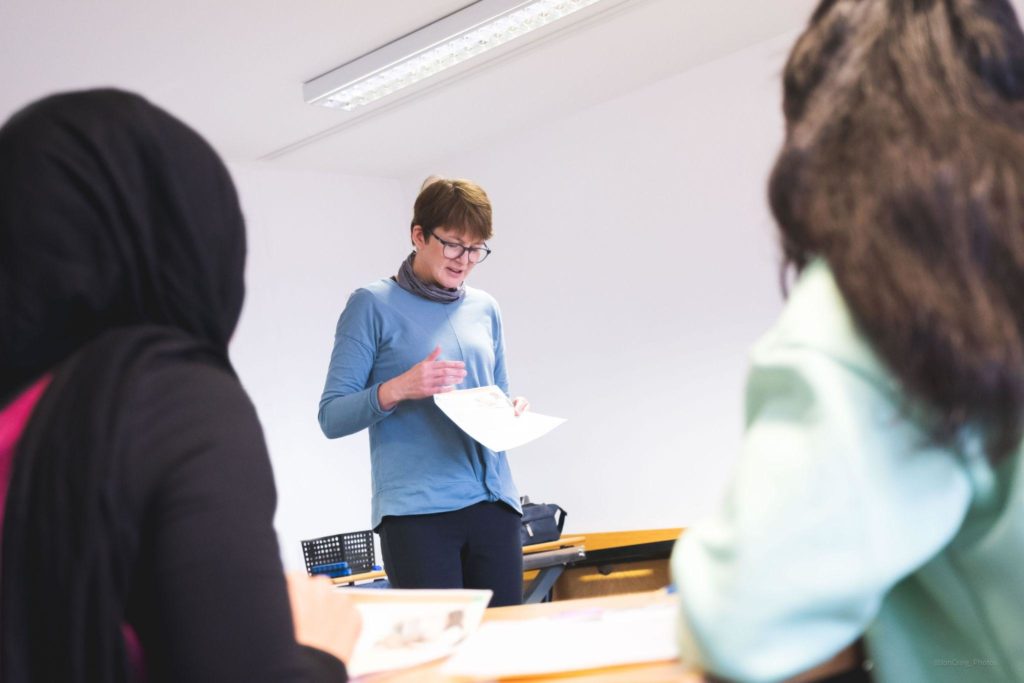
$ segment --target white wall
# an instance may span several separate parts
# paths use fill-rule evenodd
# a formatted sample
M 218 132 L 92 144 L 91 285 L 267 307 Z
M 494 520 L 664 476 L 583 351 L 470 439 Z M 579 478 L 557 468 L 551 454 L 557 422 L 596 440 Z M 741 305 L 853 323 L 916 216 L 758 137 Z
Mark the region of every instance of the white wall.
M 519 489 L 537 500 L 558 502 L 570 511 L 568 530 L 589 531 L 685 525 L 712 509 L 738 450 L 746 350 L 779 311 L 776 249 L 764 193 L 767 174 L 782 137 L 778 78 L 791 35 L 692 70 L 578 114 L 436 163 L 401 181 L 269 170 L 264 166 L 233 166 L 250 227 L 249 294 L 231 354 L 264 422 L 280 494 L 277 525 L 287 566 L 301 566 L 299 539 L 368 527 L 370 490 L 367 433 L 329 442 L 322 436 L 315 418 L 336 320 L 348 294 L 363 283 L 393 273 L 408 250 L 407 225 L 421 178 L 433 172 L 474 178 L 488 190 L 496 209 L 495 256 L 476 270 L 470 282 L 495 294 L 504 312 L 513 390 L 529 397 L 538 411 L 568 417 L 570 421 L 546 438 L 510 453 Z
M 289 568 L 302 567 L 301 539 L 368 528 L 370 484 L 367 432 L 335 441 L 325 439 L 317 421 L 317 410 L 333 342 L 335 323 L 351 291 L 395 269 L 408 248 L 408 216 L 396 181 L 316 173 L 277 171 L 263 165 L 232 165 L 246 216 L 249 236 L 246 301 L 230 353 L 237 370 L 254 401 L 263 424 L 275 472 L 279 500 L 276 520 L 284 561 Z
M 402 181 L 407 195 L 412 197 L 421 178 L 432 172 L 472 178 L 486 188 L 495 206 L 495 255 L 473 273 L 471 282 L 495 294 L 504 312 L 513 393 L 526 394 L 537 411 L 568 417 L 570 421 L 546 438 L 510 453 L 519 489 L 539 501 L 557 502 L 569 510 L 568 528 L 576 532 L 687 525 L 717 502 L 739 446 L 746 350 L 771 322 L 780 306 L 773 224 L 765 201 L 767 175 L 783 136 L 779 74 L 794 36 L 785 36 L 692 70 L 584 112 L 438 163 Z

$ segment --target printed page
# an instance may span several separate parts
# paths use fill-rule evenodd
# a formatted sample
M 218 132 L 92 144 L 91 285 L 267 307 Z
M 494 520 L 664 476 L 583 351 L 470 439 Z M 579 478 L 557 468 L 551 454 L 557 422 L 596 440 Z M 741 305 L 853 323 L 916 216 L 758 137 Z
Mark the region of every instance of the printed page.
M 495 452 L 505 451 L 528 443 L 546 434 L 567 420 L 561 418 L 538 414 L 530 411 L 516 417 L 510 400 L 496 385 L 460 390 L 434 395 L 435 402 L 449 418 L 473 439 Z
M 448 656 L 478 627 L 492 594 L 491 590 L 432 590 L 339 588 L 353 600 L 363 619 L 363 624 L 354 652 L 347 666 L 350 677 L 357 678 L 381 672 L 412 667 Z

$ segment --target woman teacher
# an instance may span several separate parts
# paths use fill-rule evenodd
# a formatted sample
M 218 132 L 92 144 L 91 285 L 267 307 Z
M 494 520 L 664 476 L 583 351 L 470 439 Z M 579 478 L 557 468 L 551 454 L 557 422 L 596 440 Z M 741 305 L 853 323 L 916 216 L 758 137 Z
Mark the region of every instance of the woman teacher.
M 465 434 L 437 408 L 432 396 L 455 389 L 495 385 L 508 393 L 502 322 L 497 302 L 488 294 L 464 284 L 473 269 L 492 252 L 486 243 L 493 235 L 491 205 L 484 190 L 471 181 L 428 178 L 415 202 L 410 234 L 414 250 L 401 265 L 397 276 L 376 281 L 353 292 L 339 319 L 326 383 L 319 407 L 319 422 L 327 438 L 338 438 L 370 428 L 373 528 L 380 534 L 382 555 L 391 583 L 398 588 L 485 588 L 493 590 L 492 606 L 520 604 L 522 597 L 521 509 L 505 453 L 491 451 Z M 527 409 L 529 402 L 520 397 L 512 400 L 517 415 Z

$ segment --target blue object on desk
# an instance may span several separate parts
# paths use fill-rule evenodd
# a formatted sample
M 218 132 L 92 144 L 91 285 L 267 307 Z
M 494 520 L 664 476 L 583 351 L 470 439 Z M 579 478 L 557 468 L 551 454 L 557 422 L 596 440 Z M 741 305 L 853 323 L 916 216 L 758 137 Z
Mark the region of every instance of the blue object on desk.
M 332 578 L 351 575 L 352 571 L 349 567 L 348 563 L 343 561 L 336 563 L 316 565 L 310 568 L 310 575 L 325 575 Z

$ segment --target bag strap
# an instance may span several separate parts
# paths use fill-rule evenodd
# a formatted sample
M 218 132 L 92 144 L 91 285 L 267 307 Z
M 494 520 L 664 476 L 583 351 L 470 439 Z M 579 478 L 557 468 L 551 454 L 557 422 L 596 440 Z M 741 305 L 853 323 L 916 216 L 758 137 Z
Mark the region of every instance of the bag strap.
M 559 505 L 555 504 L 555 506 L 561 513 L 557 526 L 560 535 L 564 525 L 567 512 Z

